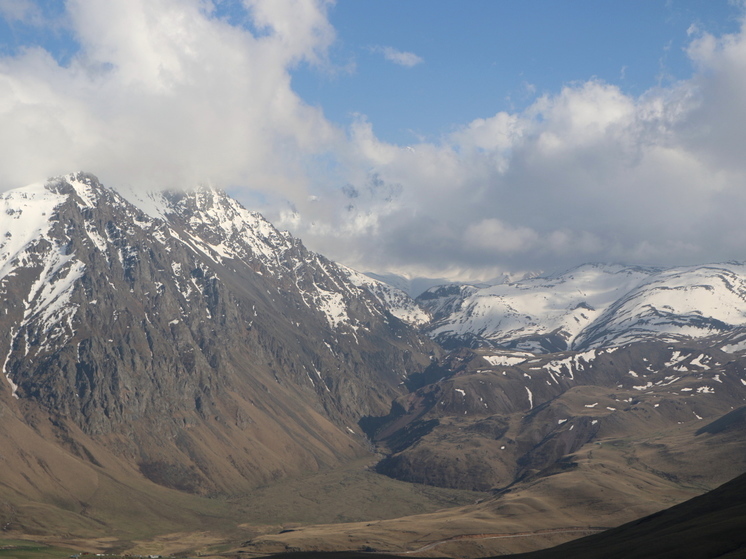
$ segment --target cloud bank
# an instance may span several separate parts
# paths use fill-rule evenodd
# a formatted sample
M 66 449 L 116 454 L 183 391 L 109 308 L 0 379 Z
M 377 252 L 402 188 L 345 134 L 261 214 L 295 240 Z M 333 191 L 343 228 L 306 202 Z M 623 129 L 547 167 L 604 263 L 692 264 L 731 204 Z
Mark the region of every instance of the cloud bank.
M 561 90 L 539 98 L 520 112 L 500 112 L 460 125 L 438 141 L 401 146 L 381 142 L 364 114 L 343 130 L 292 91 L 292 70 L 302 63 L 324 67 L 336 34 L 328 19 L 331 2 L 295 0 L 246 0 L 233 6 L 244 19 L 224 15 L 225 2 L 204 0 L 67 0 L 65 23 L 80 48 L 63 64 L 37 45 L 0 58 L 0 191 L 80 168 L 94 172 L 109 185 L 129 184 L 145 188 L 187 186 L 206 181 L 221 185 L 306 241 L 312 248 L 360 269 L 457 278 L 486 278 L 510 271 L 563 268 L 591 260 L 668 265 L 746 258 L 746 232 L 742 217 L 746 200 L 746 103 L 746 31 L 724 36 L 694 34 L 688 50 L 695 71 L 690 79 L 632 97 L 613 84 L 592 80 L 568 84 Z M 0 14 L 38 26 L 49 25 L 35 4 L 0 2 Z M 419 60 L 392 49 L 392 60 L 409 66 Z

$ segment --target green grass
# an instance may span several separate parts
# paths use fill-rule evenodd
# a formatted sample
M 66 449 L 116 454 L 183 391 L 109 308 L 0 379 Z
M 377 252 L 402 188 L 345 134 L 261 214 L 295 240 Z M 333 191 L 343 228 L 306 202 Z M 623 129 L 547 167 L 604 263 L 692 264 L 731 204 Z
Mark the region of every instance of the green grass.
M 448 489 L 404 482 L 383 476 L 364 467 L 371 462 L 366 459 L 332 470 L 286 479 L 281 482 L 260 488 L 232 501 L 241 511 L 241 522 L 255 525 L 266 524 L 326 524 L 385 519 L 431 512 L 441 509 L 471 504 L 480 498 L 486 498 L 487 493 Z
M 0 558 L 5 559 L 51 559 L 66 558 L 76 553 L 75 551 L 70 549 L 45 545 L 40 543 L 24 540 L 18 540 L 0 539 Z

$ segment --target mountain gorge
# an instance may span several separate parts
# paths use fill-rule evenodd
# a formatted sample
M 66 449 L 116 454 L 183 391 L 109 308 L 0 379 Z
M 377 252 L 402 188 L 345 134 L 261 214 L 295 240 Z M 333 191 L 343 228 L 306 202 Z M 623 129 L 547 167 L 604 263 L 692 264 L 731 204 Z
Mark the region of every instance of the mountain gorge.
M 612 527 L 708 490 L 746 471 L 746 439 L 743 421 L 746 397 L 746 265 L 735 263 L 666 269 L 590 264 L 559 274 L 485 286 L 454 284 L 432 287 L 413 300 L 400 290 L 322 257 L 215 188 L 144 193 L 111 190 L 90 174 L 77 173 L 0 194 L 0 357 L 4 381 L 0 390 L 1 441 L 0 518 L 7 531 L 84 534 L 110 533 L 121 518 L 167 518 L 171 532 L 188 522 L 226 522 L 221 499 L 358 464 L 361 458 L 388 483 L 417 483 L 478 504 L 386 522 L 397 508 L 390 505 L 372 524 L 286 530 L 248 538 L 236 553 L 262 553 L 296 549 L 376 548 L 396 552 L 411 551 L 422 538 L 460 537 L 479 526 L 482 533 L 530 532 L 543 535 L 435 550 L 458 557 L 534 549 L 575 537 L 575 527 Z

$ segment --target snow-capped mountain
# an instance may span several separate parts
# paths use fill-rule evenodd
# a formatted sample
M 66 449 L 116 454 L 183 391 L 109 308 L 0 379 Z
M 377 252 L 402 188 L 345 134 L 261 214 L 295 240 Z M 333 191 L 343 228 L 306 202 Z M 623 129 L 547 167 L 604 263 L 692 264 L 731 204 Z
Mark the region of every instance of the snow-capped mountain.
M 700 338 L 728 332 L 735 328 L 746 326 L 746 265 L 738 262 L 713 265 L 674 268 L 661 271 L 650 277 L 607 308 L 603 314 L 577 336 L 574 345 L 578 347 L 598 347 L 623 344 L 642 339 L 658 339 L 664 341 L 675 341 L 691 338 Z
M 301 291 L 307 304 L 314 305 L 325 313 L 332 327 L 349 321 L 343 296 L 360 294 L 354 287 L 362 289 L 375 297 L 387 311 L 408 324 L 419 325 L 429 320 L 428 314 L 416 305 L 403 291 L 384 282 L 361 274 L 350 268 L 328 260 L 317 254 L 305 251 L 300 240 L 294 238 L 286 231 L 279 231 L 258 213 L 247 210 L 223 192 L 203 186 L 189 194 L 182 192 L 152 192 L 144 195 L 135 191 L 125 193 L 132 202 L 150 214 L 159 217 L 175 226 L 196 244 L 197 251 L 207 249 L 207 255 L 213 259 L 234 259 L 245 262 L 250 261 L 253 268 L 261 274 L 263 270 L 278 279 L 288 276 L 290 267 L 295 274 L 311 261 L 338 280 L 338 290 L 327 291 L 312 281 L 304 286 L 296 285 Z M 299 252 L 306 252 L 305 262 L 296 262 Z
M 429 289 L 414 302 L 403 292 L 307 250 L 301 242 L 214 188 L 148 194 L 110 190 L 90 174 L 78 173 L 0 194 L 0 445 L 4 467 L 0 469 L 0 522 L 37 528 L 37 517 L 110 533 L 111 512 L 123 508 L 116 496 L 138 492 L 127 504 L 128 521 L 144 510 L 178 510 L 184 493 L 235 495 L 282 477 L 333 467 L 370 453 L 372 443 L 384 456 L 377 471 L 403 480 L 462 489 L 490 490 L 573 474 L 565 487 L 597 486 L 584 472 L 609 471 L 609 486 L 636 486 L 659 472 L 667 485 L 680 474 L 681 441 L 719 452 L 710 464 L 701 452 L 690 453 L 691 478 L 681 478 L 688 487 L 712 474 L 722 476 L 746 454 L 736 433 L 698 443 L 690 423 L 713 421 L 742 404 L 746 388 L 746 265 L 728 264 L 663 270 L 612 265 L 587 265 L 546 278 L 534 277 L 487 286 L 454 284 Z M 639 469 L 648 477 L 624 477 L 651 452 L 618 456 L 616 440 L 654 437 L 661 454 Z M 203 505 L 196 511 L 200 523 L 212 509 Z M 609 504 L 600 493 L 583 502 Z M 424 333 L 454 350 L 446 353 Z
M 406 297 L 304 248 L 302 243 L 215 189 L 144 196 L 137 206 L 83 172 L 3 193 L 0 197 L 0 354 L 4 379 L 0 394 L 11 406 L 36 406 L 69 432 L 82 432 L 124 457 L 157 483 L 199 492 L 232 489 L 314 465 L 332 464 L 364 452 L 358 418 L 387 412 L 392 399 L 403 392 L 402 380 L 427 366 L 438 348 L 396 316 L 418 322 L 425 316 Z
M 466 345 L 483 344 L 513 348 L 541 353 L 568 349 L 580 333 L 602 314 L 604 310 L 652 274 L 654 270 L 608 265 L 586 265 L 555 276 L 534 278 L 482 288 L 464 285 L 452 285 L 429 289 L 416 300 L 433 314 L 434 320 L 427 330 L 433 338 L 448 345 L 462 344 Z
M 584 265 L 564 273 L 544 278 L 535 278 L 483 288 L 455 284 L 430 289 L 417 298 L 418 303 L 433 315 L 433 321 L 426 330 L 436 340 L 450 347 L 461 345 L 511 348 L 539 353 L 616 346 L 634 341 L 697 338 L 724 333 L 746 324 L 746 265 L 735 263 L 717 265 L 659 269 L 597 264 Z

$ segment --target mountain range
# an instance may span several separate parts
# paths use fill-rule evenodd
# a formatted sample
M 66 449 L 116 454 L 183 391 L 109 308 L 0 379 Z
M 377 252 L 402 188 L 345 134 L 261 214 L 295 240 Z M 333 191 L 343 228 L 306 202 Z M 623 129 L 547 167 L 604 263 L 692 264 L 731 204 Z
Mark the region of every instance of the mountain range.
M 666 269 L 597 264 L 584 265 L 560 274 L 485 287 L 455 284 L 430 288 L 417 298 L 418 304 L 432 314 L 433 320 L 426 328 L 429 335 L 446 346 L 459 346 L 508 348 L 538 353 L 570 350 L 581 351 L 598 348 L 620 346 L 637 341 L 664 340 L 672 342 L 726 333 L 746 324 L 746 266 L 742 263 L 726 263 L 714 265 L 685 267 Z
M 485 285 L 450 284 L 431 287 L 414 299 L 398 288 L 322 257 L 215 188 L 144 193 L 109 189 L 88 173 L 75 173 L 0 194 L 0 357 L 4 381 L 0 393 L 1 440 L 0 519 L 7 532 L 70 535 L 79 538 L 114 533 L 120 542 L 201 525 L 209 515 L 216 524 L 246 525 L 247 509 L 229 512 L 225 500 L 312 474 L 317 479 L 368 460 L 367 483 L 397 487 L 432 487 L 428 503 L 471 498 L 479 503 L 429 516 L 407 516 L 396 521 L 408 534 L 455 537 L 477 524 L 485 532 L 531 532 L 529 539 L 439 543 L 438 552 L 465 557 L 535 549 L 579 535 L 571 529 L 615 526 L 712 488 L 746 470 L 745 436 L 738 419 L 746 396 L 746 264 L 735 263 L 663 269 L 591 263 L 560 274 Z M 367 526 L 338 525 L 248 535 L 238 551 L 260 553 L 293 549 L 372 547 L 411 552 L 412 542 L 386 521 L 396 508 L 383 504 Z M 699 431 L 722 420 L 728 428 Z

